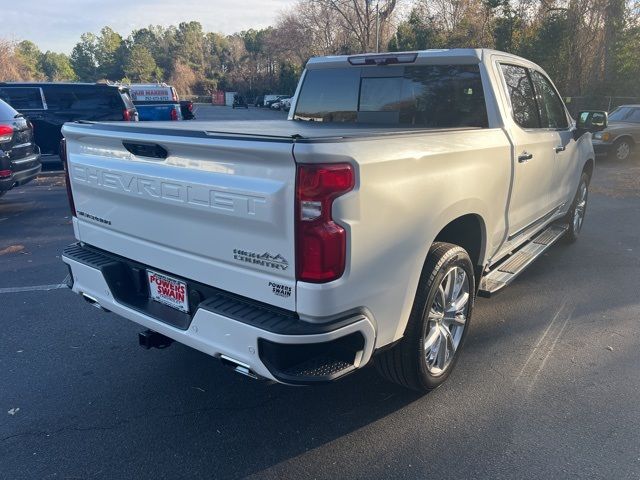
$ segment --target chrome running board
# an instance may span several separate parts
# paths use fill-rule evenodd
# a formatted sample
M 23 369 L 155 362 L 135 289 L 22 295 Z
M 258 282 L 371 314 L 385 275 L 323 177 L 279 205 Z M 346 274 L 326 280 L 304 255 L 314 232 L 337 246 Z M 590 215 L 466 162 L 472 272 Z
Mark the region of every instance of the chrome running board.
M 568 225 L 558 224 L 552 224 L 534 237 L 530 241 L 499 263 L 492 267 L 490 271 L 484 275 L 481 280 L 478 292 L 478 296 L 487 298 L 496 293 L 508 285 L 534 261 L 563 236 L 568 229 Z

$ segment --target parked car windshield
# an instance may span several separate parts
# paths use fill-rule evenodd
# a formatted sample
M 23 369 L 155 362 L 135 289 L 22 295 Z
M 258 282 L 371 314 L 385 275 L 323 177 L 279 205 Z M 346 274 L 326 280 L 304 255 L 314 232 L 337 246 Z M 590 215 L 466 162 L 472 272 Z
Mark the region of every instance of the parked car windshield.
M 428 65 L 424 66 L 395 66 L 331 68 L 307 71 L 294 116 L 295 120 L 326 122 L 373 123 L 377 124 L 433 128 L 474 127 L 486 127 L 488 123 L 484 95 L 478 65 Z
M 615 121 L 635 123 L 640 123 L 640 108 L 632 107 L 620 107 L 613 111 L 609 116 L 609 121 Z

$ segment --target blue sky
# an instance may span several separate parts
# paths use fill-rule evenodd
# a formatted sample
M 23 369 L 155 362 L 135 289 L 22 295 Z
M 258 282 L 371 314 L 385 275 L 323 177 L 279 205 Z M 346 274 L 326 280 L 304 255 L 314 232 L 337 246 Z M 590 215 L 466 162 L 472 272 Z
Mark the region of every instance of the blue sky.
M 29 39 L 35 42 L 43 51 L 50 50 L 69 53 L 83 32 L 96 32 L 107 24 L 125 36 L 133 29 L 155 24 L 165 25 L 176 24 L 182 21 L 199 20 L 203 25 L 205 30 L 230 33 L 250 28 L 260 28 L 274 23 L 281 12 L 296 0 L 106 0 L 20 0 L 14 1 L 4 0 L 2 8 L 2 23 L 1 36 L 13 40 Z

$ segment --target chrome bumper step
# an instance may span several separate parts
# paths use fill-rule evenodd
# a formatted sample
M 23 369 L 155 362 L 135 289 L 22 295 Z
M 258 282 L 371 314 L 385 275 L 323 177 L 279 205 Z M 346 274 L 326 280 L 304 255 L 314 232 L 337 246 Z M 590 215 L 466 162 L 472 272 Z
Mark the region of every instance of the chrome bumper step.
M 481 280 L 478 295 L 482 297 L 489 297 L 508 285 L 534 261 L 546 251 L 551 246 L 555 243 L 566 233 L 568 226 L 561 224 L 553 224 L 538 234 L 522 247 L 491 269 Z

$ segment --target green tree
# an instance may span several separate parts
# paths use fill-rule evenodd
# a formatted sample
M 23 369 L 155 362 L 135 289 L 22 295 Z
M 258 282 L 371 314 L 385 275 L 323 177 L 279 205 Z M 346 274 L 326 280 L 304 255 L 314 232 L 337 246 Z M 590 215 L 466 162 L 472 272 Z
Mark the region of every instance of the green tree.
M 398 51 L 417 50 L 441 47 L 442 40 L 434 26 L 429 24 L 429 19 L 422 16 L 418 10 L 414 8 L 411 11 L 408 19 L 398 25 L 396 33 L 391 40 L 388 47 L 390 51 Z
M 124 46 L 122 36 L 108 27 L 101 28 L 100 35 L 96 37 L 95 48 L 95 58 L 97 65 L 97 75 L 101 78 L 113 80 L 122 78 L 123 74 L 122 66 L 124 53 L 123 50 Z
M 144 82 L 150 82 L 158 80 L 161 74 L 151 53 L 147 48 L 141 45 L 135 45 L 129 50 L 124 67 L 124 74 L 135 83 Z
M 73 48 L 70 59 L 72 67 L 80 80 L 92 82 L 97 80 L 98 70 L 98 66 L 96 58 L 97 40 L 96 36 L 91 33 L 85 33 L 81 35 L 80 40 Z
M 40 70 L 40 64 L 42 53 L 36 44 L 28 40 L 24 40 L 17 44 L 15 51 L 15 54 L 24 66 L 25 71 L 31 79 L 40 80 L 43 76 Z
M 287 62 L 280 63 L 278 85 L 278 91 L 283 94 L 292 95 L 295 93 L 296 88 L 300 74 L 295 65 Z
M 39 63 L 40 69 L 49 81 L 72 81 L 78 79 L 71 65 L 70 58 L 66 55 L 61 53 L 57 53 L 50 51 L 48 51 L 42 55 Z
M 175 35 L 175 57 L 188 65 L 192 69 L 197 72 L 201 72 L 205 64 L 205 36 L 201 24 L 195 20 L 190 22 L 181 22 L 178 26 Z

